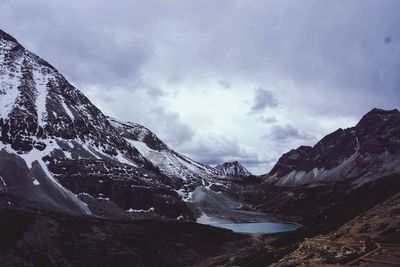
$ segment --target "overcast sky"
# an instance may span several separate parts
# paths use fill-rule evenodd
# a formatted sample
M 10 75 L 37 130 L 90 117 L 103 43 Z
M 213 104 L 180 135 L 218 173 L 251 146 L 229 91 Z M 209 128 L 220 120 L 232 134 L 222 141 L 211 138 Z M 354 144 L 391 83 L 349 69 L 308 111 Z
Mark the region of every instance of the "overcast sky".
M 328 1 L 314 0 L 269 1 L 241 0 L 204 0 L 200 1 L 144 0 L 67 0 L 0 0 L 0 27 L 18 39 L 22 45 L 49 61 L 73 84 L 83 91 L 105 114 L 124 120 L 138 122 L 149 128 L 173 148 L 201 162 L 212 165 L 229 160 L 239 160 L 251 171 L 257 174 L 267 173 L 282 153 L 303 144 L 312 145 L 325 135 L 337 129 L 353 126 L 364 114 L 374 107 L 389 109 L 398 108 L 400 103 L 400 1 L 394 0 L 357 1 L 345 0 Z

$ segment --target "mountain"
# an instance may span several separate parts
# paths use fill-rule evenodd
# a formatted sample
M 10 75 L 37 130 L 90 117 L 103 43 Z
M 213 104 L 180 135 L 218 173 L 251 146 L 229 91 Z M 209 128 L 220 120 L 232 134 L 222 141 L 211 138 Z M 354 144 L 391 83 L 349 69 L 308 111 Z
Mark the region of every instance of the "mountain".
M 397 109 L 389 110 L 374 109 L 364 115 L 356 126 L 345 129 L 339 129 L 323 138 L 313 147 L 302 146 L 283 155 L 269 173 L 263 177 L 264 181 L 278 185 L 289 185 L 319 183 L 333 183 L 345 180 L 350 180 L 357 184 L 361 184 L 389 174 L 400 172 L 400 113 Z
M 7 33 L 0 31 L 0 161 L 6 164 L 0 164 L 0 174 L 2 187 L 9 193 L 19 195 L 27 204 L 35 202 L 35 207 L 78 213 L 89 213 L 87 205 L 78 199 L 77 194 L 83 198 L 88 195 L 99 200 L 96 205 L 106 199 L 112 201 L 124 211 L 150 211 L 161 216 L 191 218 L 191 213 L 186 207 L 177 191 L 180 187 L 175 178 L 164 175 L 133 146 L 112 126 L 107 117 L 76 88 L 72 85 L 51 65 L 26 49 Z
M 53 182 L 55 189 L 50 192 L 33 194 L 42 203 L 38 207 L 49 208 L 48 203 L 60 198 L 53 191 L 59 191 L 71 197 L 71 201 L 80 207 L 73 212 L 90 212 L 87 206 L 98 215 L 113 217 L 122 212 L 133 216 L 142 215 L 192 219 L 192 214 L 184 202 L 190 201 L 193 193 L 199 187 L 208 190 L 226 188 L 231 173 L 227 170 L 223 172 L 209 166 L 197 162 L 173 150 L 146 127 L 132 122 L 124 122 L 106 116 L 81 93 L 77 88 L 72 85 L 50 64 L 26 49 L 7 33 L 0 31 L 0 130 L 0 157 L 9 160 L 10 164 L 0 167 L 0 175 L 11 193 L 21 194 L 21 190 L 11 185 L 15 183 L 22 186 L 21 180 L 27 181 L 30 186 L 23 191 L 42 190 L 48 180 Z M 58 203 L 50 208 L 64 211 L 66 203 Z M 238 164 L 237 174 L 247 175 L 248 171 Z M 23 174 L 14 174 L 14 169 L 25 170 Z M 10 162 L 18 162 L 18 168 L 10 167 L 16 164 Z
M 192 194 L 198 186 L 210 189 L 211 185 L 222 185 L 225 175 L 218 170 L 206 165 L 201 164 L 175 151 L 157 137 L 155 134 L 145 127 L 139 124 L 131 122 L 122 122 L 112 118 L 108 118 L 109 122 L 130 145 L 135 148 L 149 161 L 160 169 L 161 173 L 171 178 L 173 186 L 176 190 L 185 200 L 189 200 Z
M 230 177 L 243 177 L 252 175 L 248 170 L 237 161 L 233 161 L 235 162 L 226 162 L 216 166 L 215 169 L 224 175 Z
M 77 89 L 73 86 L 53 67 L 39 57 L 23 48 L 15 39 L 3 32 L 1 34 L 0 59 L 2 63 L 0 67 L 1 79 L 0 125 L 2 129 L 1 141 L 11 149 L 21 154 L 28 154 L 39 151 L 45 154 L 48 149 L 60 149 L 68 153 L 63 153 L 65 157 L 74 159 L 80 156 L 95 158 L 102 158 L 113 159 L 134 166 L 150 166 L 137 150 L 128 145 L 126 141 L 118 135 L 116 131 L 110 124 L 105 116 Z
M 363 117 L 355 127 L 338 130 L 322 139 L 314 147 L 302 146 L 283 155 L 271 171 L 260 180 L 237 162 L 225 163 L 214 168 L 196 162 L 170 148 L 148 129 L 137 123 L 120 121 L 106 116 L 47 62 L 25 49 L 11 36 L 0 30 L 0 236 L 0 262 L 5 266 L 97 266 L 102 264 L 120 266 L 132 265 L 149 266 L 266 266 L 275 262 L 281 266 L 290 266 L 310 260 L 319 260 L 323 263 L 348 263 L 380 246 L 384 241 L 398 250 L 380 249 L 381 259 L 398 254 L 400 171 L 400 111 L 373 109 Z M 302 223 L 296 231 L 254 237 L 192 222 L 196 219 L 204 224 L 211 221 L 226 222 L 290 221 Z

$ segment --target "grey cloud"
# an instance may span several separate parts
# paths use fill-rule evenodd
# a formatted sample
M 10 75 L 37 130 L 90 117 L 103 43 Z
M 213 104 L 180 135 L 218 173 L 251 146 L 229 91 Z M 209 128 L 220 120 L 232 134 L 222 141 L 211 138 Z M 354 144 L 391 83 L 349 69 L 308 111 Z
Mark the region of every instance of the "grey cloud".
M 343 114 L 353 113 L 358 116 L 373 106 L 392 107 L 400 103 L 394 99 L 400 99 L 399 90 L 393 90 L 393 84 L 398 85 L 398 80 L 392 76 L 381 77 L 382 70 L 398 67 L 400 44 L 396 41 L 400 36 L 398 11 L 400 2 L 393 0 L 376 1 L 368 0 L 361 4 L 357 1 L 335 2 L 325 3 L 313 0 L 272 2 L 268 1 L 255 1 L 245 4 L 235 1 L 204 1 L 200 3 L 189 1 L 118 1 L 118 5 L 105 0 L 71 1 L 38 1 L 4 0 L 0 5 L 2 12 L 0 23 L 11 33 L 24 40 L 36 51 L 58 67 L 76 82 L 88 84 L 99 83 L 113 84 L 117 83 L 132 84 L 126 88 L 134 89 L 135 82 L 141 78 L 141 69 L 156 60 L 156 68 L 167 76 L 192 76 L 199 77 L 208 74 L 221 77 L 255 80 L 263 78 L 272 80 L 277 76 L 292 81 L 303 90 L 322 97 L 329 92 L 329 98 L 319 102 L 309 100 L 301 103 L 306 110 L 323 113 L 332 109 Z M 347 96 L 349 89 L 356 94 L 369 94 L 370 98 L 355 98 Z M 353 103 L 357 108 L 346 108 Z M 222 17 L 219 10 L 225 10 Z
M 161 88 L 155 85 L 151 86 L 147 86 L 144 88 L 143 88 L 150 97 L 158 98 L 161 97 L 165 96 L 166 94 Z
M 120 120 L 139 123 L 153 131 L 158 137 L 169 145 L 175 147 L 191 141 L 194 135 L 193 129 L 181 120 L 180 114 L 173 112 L 167 110 L 163 104 L 159 96 L 154 97 L 150 95 L 148 90 L 138 90 L 133 94 L 129 91 L 122 89 L 117 89 L 110 93 L 107 86 L 103 86 L 94 89 L 87 92 L 90 99 L 105 113 Z
M 174 74 L 173 75 L 169 75 L 167 78 L 167 82 L 171 84 L 175 84 L 180 82 L 181 80 L 182 82 L 182 77 L 180 75 Z
M 245 163 L 249 163 L 260 162 L 258 154 L 254 151 L 250 151 L 245 149 L 235 140 L 231 140 L 222 136 L 214 136 L 206 138 L 203 137 L 198 140 L 194 140 L 192 142 L 180 147 L 181 151 L 186 154 L 190 155 L 194 159 L 202 163 L 212 165 L 216 165 L 228 161 L 234 161 L 236 160 Z
M 246 167 L 249 171 L 253 173 L 253 174 L 260 175 L 268 173 L 271 168 L 275 165 L 276 161 L 276 159 L 272 157 L 271 158 L 252 160 L 244 160 L 240 161 L 241 164 Z
M 265 117 L 267 116 L 262 115 L 258 117 L 257 120 L 264 123 L 268 124 L 272 124 L 278 121 L 277 120 L 274 116 Z
M 10 33 L 16 36 L 21 43 L 34 52 L 45 58 L 75 83 L 86 86 L 95 84 L 122 85 L 126 88 L 133 88 L 136 83 L 140 82 L 142 66 L 147 62 L 152 53 L 145 39 L 133 38 L 128 42 L 119 41 L 114 32 L 108 31 L 104 22 L 96 25 L 95 17 L 87 17 L 76 10 L 74 6 L 62 2 L 34 1 L 30 2 L 18 1 L 8 2 L 0 5 L 4 17 L 1 24 L 11 29 Z M 14 21 L 21 21 L 19 24 Z M 91 6 L 89 2 L 87 7 Z
M 268 107 L 269 107 L 273 108 L 278 106 L 279 104 L 278 100 L 276 98 L 270 90 L 268 90 L 261 88 L 257 88 L 259 89 L 255 89 L 254 94 L 255 92 L 254 101 L 253 99 L 254 102 L 251 108 L 251 112 L 257 113 L 262 112 Z
M 300 140 L 305 141 L 316 140 L 316 137 L 307 133 L 299 131 L 299 130 L 288 124 L 284 126 L 280 126 L 278 125 L 273 127 L 270 134 L 265 135 L 264 138 L 270 139 L 274 141 L 278 141 L 278 142 L 290 140 Z
M 166 111 L 164 107 L 160 106 L 149 109 L 151 110 L 143 110 L 136 112 L 141 114 L 141 118 L 134 119 L 135 122 L 139 122 L 153 131 L 165 142 L 170 146 L 176 148 L 186 143 L 191 142 L 195 133 L 191 127 L 185 123 L 181 121 L 180 117 L 178 113 L 170 112 Z M 136 114 L 136 116 L 140 114 Z
M 220 86 L 221 86 L 226 89 L 229 89 L 231 86 L 232 85 L 228 82 L 223 80 L 219 80 L 218 82 Z
M 275 157 L 266 157 L 259 154 L 257 150 L 249 150 L 242 147 L 239 142 L 219 136 L 215 136 L 209 139 L 201 138 L 201 140 L 197 140 L 194 138 L 191 143 L 187 143 L 187 145 L 178 147 L 180 151 L 197 161 L 207 165 L 214 166 L 223 163 L 223 162 L 238 161 L 250 171 L 254 174 L 266 174 L 276 161 Z
M 157 110 L 153 111 L 158 113 L 156 113 L 158 118 L 162 120 L 163 128 L 162 127 L 163 133 L 162 137 L 165 142 L 173 147 L 178 147 L 183 144 L 192 141 L 194 133 L 191 127 L 180 120 L 179 114 L 165 111 L 162 107 Z M 159 124 L 156 128 L 160 128 Z

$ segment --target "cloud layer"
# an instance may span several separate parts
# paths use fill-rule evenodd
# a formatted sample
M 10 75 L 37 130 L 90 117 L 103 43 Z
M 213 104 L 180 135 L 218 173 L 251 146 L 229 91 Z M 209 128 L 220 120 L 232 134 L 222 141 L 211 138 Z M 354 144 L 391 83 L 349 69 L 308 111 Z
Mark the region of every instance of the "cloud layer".
M 351 126 L 365 113 L 374 107 L 398 108 L 400 100 L 400 15 L 400 2 L 396 0 L 291 1 L 223 0 L 188 1 L 90 0 L 85 1 L 3 0 L 0 4 L 2 29 L 13 35 L 25 46 L 50 62 L 107 114 L 126 120 L 139 122 L 153 130 L 163 139 L 177 150 L 205 163 L 216 164 L 226 160 L 239 160 L 256 173 L 266 173 L 281 153 L 301 144 L 313 144 L 319 138 L 340 127 Z

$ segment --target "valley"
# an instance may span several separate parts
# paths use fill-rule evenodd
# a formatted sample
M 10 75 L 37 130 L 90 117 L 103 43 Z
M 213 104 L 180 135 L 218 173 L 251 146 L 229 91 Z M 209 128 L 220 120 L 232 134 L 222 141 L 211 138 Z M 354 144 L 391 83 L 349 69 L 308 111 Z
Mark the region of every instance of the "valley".
M 284 153 L 268 174 L 253 175 L 237 161 L 221 163 L 215 167 L 200 163 L 174 150 L 155 135 L 152 131 L 137 123 L 120 121 L 105 115 L 78 89 L 71 84 L 50 64 L 26 49 L 12 36 L 0 30 L 0 266 L 278 266 L 320 266 L 324 264 L 341 264 L 351 266 L 363 266 L 367 263 L 383 264 L 375 266 L 395 266 L 400 263 L 399 251 L 400 235 L 400 114 L 398 110 L 371 109 L 354 127 L 335 131 L 323 138 L 313 147 L 303 146 Z M 280 223 L 278 230 L 246 230 L 254 233 L 246 233 L 214 227 L 234 223 Z

